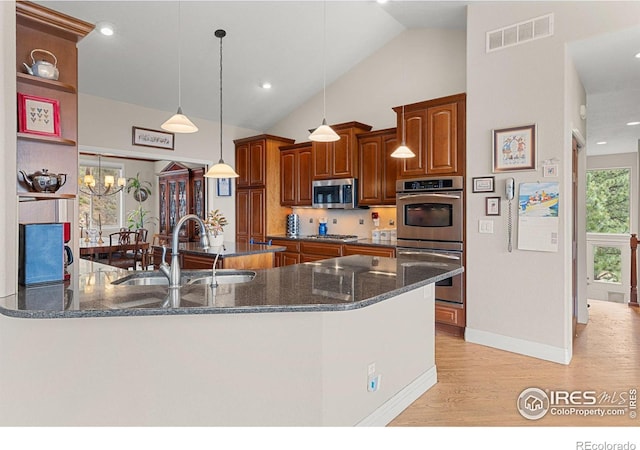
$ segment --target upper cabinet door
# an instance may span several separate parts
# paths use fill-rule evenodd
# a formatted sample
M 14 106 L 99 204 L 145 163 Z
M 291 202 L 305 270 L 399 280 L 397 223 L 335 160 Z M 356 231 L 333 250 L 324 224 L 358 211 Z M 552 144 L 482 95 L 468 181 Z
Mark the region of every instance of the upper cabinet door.
M 419 177 L 427 174 L 427 165 L 426 160 L 427 152 L 426 145 L 427 145 L 425 133 L 426 133 L 427 112 L 425 109 L 411 112 L 405 112 L 405 120 L 403 125 L 399 114 L 398 132 L 398 136 L 402 137 L 402 126 L 404 126 L 406 145 L 413 151 L 416 156 L 412 158 L 402 159 L 400 166 L 400 177 L 404 178 Z
M 249 182 L 250 186 L 254 187 L 259 186 L 264 186 L 266 183 L 266 155 L 265 140 L 258 140 L 260 141 L 251 142 L 249 148 L 250 157 L 249 168 L 249 175 L 250 173 Z
M 288 150 L 280 152 L 280 165 L 281 187 L 280 191 L 281 197 L 280 201 L 282 205 L 286 205 L 290 206 L 296 204 L 296 187 L 297 179 L 296 168 L 297 150 Z
M 428 147 L 430 150 L 427 154 L 427 173 L 432 174 L 450 174 L 458 172 L 457 143 L 457 126 L 456 122 L 457 112 L 457 107 L 456 103 L 453 103 L 427 109 L 427 131 Z
M 236 146 L 236 170 L 239 176 L 237 179 L 237 187 L 246 187 L 250 186 L 250 160 L 249 145 L 250 144 L 247 143 Z
M 313 142 L 312 147 L 313 171 L 313 179 L 327 179 L 332 178 L 332 173 L 331 169 L 332 163 L 333 147 L 333 143 L 325 143 Z
M 340 140 L 334 142 L 331 149 L 333 162 L 332 167 L 332 177 L 337 178 L 350 178 L 355 177 L 354 164 L 354 155 L 357 151 L 357 148 L 352 141 L 353 137 L 351 130 L 339 131 Z

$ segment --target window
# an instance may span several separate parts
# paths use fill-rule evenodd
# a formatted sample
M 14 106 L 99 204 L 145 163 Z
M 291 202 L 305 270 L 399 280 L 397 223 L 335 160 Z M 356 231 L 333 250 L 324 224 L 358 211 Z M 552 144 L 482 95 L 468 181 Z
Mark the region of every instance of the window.
M 93 222 L 93 226 L 97 228 L 99 219 L 103 228 L 110 228 L 119 229 L 122 225 L 122 221 L 123 197 L 121 192 L 113 195 L 99 196 L 88 194 L 82 191 L 89 191 L 86 187 L 81 186 L 78 193 L 79 203 L 79 223 L 87 228 Z M 115 180 L 122 176 L 122 168 L 108 167 L 102 166 L 100 175 L 97 163 L 81 163 L 79 167 L 80 182 L 85 174 L 90 173 L 100 185 L 95 188 L 100 192 L 104 191 L 103 185 L 105 176 L 109 175 L 113 176 Z
M 630 169 L 600 169 L 587 171 L 587 197 L 586 201 L 587 217 L 587 232 L 617 234 L 629 233 L 630 229 Z
M 595 246 L 593 250 L 593 279 L 596 281 L 620 284 L 622 279 L 622 252 L 620 248 L 603 246 Z

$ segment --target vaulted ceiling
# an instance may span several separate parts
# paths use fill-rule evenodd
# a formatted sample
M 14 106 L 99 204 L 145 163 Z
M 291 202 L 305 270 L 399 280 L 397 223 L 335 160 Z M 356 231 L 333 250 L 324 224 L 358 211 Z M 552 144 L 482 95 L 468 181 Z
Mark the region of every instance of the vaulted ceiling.
M 466 1 L 390 1 L 384 4 L 369 1 L 97 1 L 38 1 L 46 6 L 92 23 L 107 21 L 115 26 L 115 35 L 108 38 L 94 31 L 79 43 L 79 91 L 85 93 L 175 113 L 180 95 L 182 108 L 187 115 L 218 121 L 219 71 L 219 41 L 213 34 L 219 27 L 228 31 L 223 43 L 224 122 L 228 124 L 258 130 L 266 130 L 322 90 L 325 66 L 327 86 L 407 28 L 466 28 Z M 625 126 L 635 112 L 638 121 L 640 90 L 635 86 L 640 77 L 640 60 L 632 57 L 640 48 L 640 27 L 572 44 L 570 50 L 588 94 L 588 146 L 589 153 L 607 153 L 607 147 L 637 151 L 640 127 Z M 595 146 L 595 140 L 607 140 L 608 146 Z M 267 80 L 273 87 L 266 91 L 260 85 Z

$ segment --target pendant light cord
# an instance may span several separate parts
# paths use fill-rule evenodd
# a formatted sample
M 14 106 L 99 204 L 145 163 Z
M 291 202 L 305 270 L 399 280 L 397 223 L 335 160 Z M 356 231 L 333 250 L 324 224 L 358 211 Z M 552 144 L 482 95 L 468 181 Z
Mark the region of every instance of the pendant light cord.
M 181 109 L 181 45 L 182 41 L 181 28 L 181 4 L 178 0 L 178 98 L 178 108 Z
M 326 122 L 326 0 L 323 3 L 323 63 L 323 124 L 327 123 Z
M 222 38 L 227 34 L 222 30 L 218 30 L 216 33 L 220 40 L 220 64 L 219 62 L 220 70 L 219 78 L 220 80 L 219 86 L 220 108 L 219 120 L 220 122 L 220 158 L 219 163 L 223 163 L 223 153 L 222 149 L 223 141 L 222 135 L 223 121 L 222 116 L 223 118 L 223 75 L 222 42 Z

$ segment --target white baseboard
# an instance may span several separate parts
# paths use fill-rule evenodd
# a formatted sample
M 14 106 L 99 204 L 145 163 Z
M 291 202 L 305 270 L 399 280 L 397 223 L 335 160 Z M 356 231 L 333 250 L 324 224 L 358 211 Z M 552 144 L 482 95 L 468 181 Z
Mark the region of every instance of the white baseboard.
M 475 330 L 467 327 L 465 331 L 465 340 L 470 342 L 516 353 L 566 365 L 570 363 L 572 355 L 572 349 L 565 349 L 511 337 L 501 335 L 479 330 Z
M 357 426 L 385 426 L 429 389 L 437 383 L 437 374 L 436 365 L 421 375 L 382 405 L 371 414 L 355 425 Z

